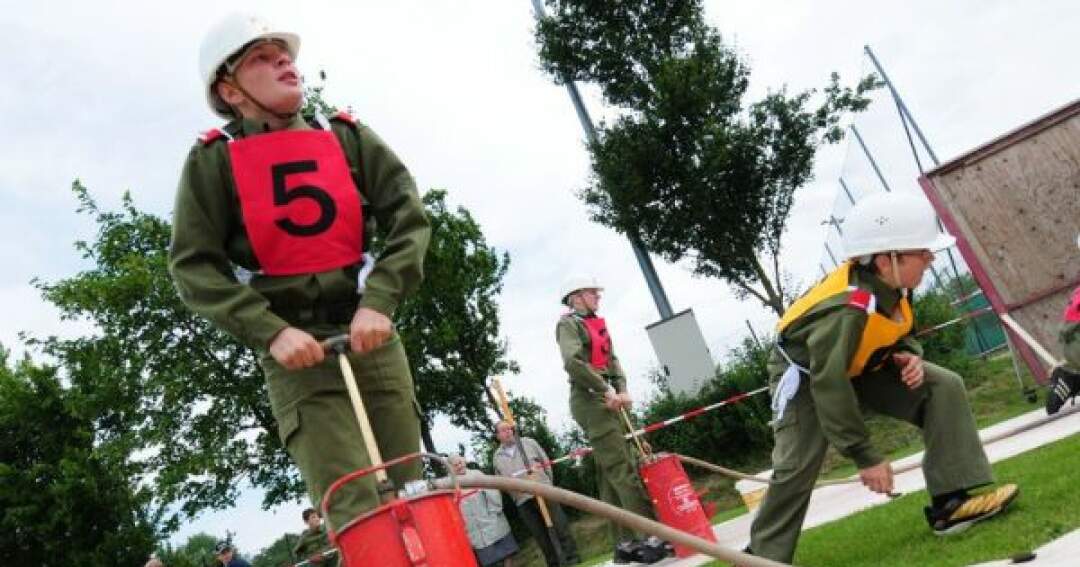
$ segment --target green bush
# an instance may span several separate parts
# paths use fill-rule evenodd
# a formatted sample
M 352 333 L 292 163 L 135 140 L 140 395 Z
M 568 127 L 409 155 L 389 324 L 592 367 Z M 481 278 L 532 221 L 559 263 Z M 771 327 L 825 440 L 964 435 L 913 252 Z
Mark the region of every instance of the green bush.
M 772 442 L 769 421 L 771 417 L 769 398 L 766 394 L 759 394 L 734 404 L 717 409 L 650 434 L 649 440 L 655 450 L 683 454 L 731 467 L 758 466 L 767 461 Z M 696 396 L 675 395 L 665 388 L 660 394 L 647 402 L 641 410 L 641 417 L 645 423 L 652 423 L 671 418 L 691 410 L 719 402 L 738 394 L 759 388 L 767 384 L 766 362 L 771 342 L 760 345 L 746 338 L 741 346 L 729 352 L 728 361 L 718 367 L 715 378 L 703 386 Z
M 965 377 L 970 387 L 977 378 L 973 370 L 972 357 L 966 352 L 965 335 L 966 325 L 962 323 L 952 325 L 929 333 L 917 338 L 924 348 L 924 359 L 954 371 Z M 953 295 L 948 288 L 934 287 L 915 296 L 913 302 L 916 332 L 933 327 L 959 317 L 961 313 L 952 303 Z

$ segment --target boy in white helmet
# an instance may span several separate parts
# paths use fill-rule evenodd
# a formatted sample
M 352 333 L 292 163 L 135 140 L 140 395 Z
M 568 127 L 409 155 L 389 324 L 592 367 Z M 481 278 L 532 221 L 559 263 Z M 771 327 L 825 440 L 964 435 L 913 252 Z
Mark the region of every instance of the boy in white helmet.
M 318 340 L 348 332 L 353 352 L 350 358 L 382 456 L 388 460 L 419 449 L 419 420 L 413 385 L 405 352 L 390 320 L 403 295 L 419 286 L 430 229 L 413 180 L 394 153 L 371 130 L 342 113 L 330 118 L 300 116 L 303 89 L 295 61 L 301 41 L 296 34 L 275 28 L 258 16 L 234 13 L 209 31 L 199 53 L 205 96 L 213 113 L 229 121 L 222 129 L 205 132 L 187 156 L 176 197 L 169 268 L 185 304 L 258 352 L 280 438 L 301 472 L 316 507 L 330 484 L 342 475 L 371 464 L 337 364 L 325 356 Z M 347 484 L 331 507 L 330 524 L 336 528 L 379 502 L 372 481 Z M 376 261 L 365 253 L 367 218 L 372 216 L 383 234 L 384 251 Z M 416 462 L 391 468 L 390 475 L 398 484 L 420 476 Z M 236 265 L 253 274 L 249 282 L 239 281 L 233 272 Z
M 905 420 L 922 429 L 925 448 L 923 471 L 932 501 L 924 512 L 933 532 L 940 535 L 956 533 L 1003 510 L 1018 492 L 1012 484 L 973 497 L 967 490 L 994 482 L 991 469 L 983 451 L 960 376 L 921 359 L 921 348 L 911 334 L 914 321 L 907 291 L 917 287 L 934 257 L 933 252 L 951 245 L 955 239 L 938 231 L 933 211 L 924 200 L 914 195 L 883 193 L 859 201 L 845 221 L 844 244 L 849 260 L 791 305 L 779 322 L 777 341 L 768 365 L 773 396 L 775 442 L 772 481 L 751 528 L 750 553 L 786 563 L 791 563 L 811 494 L 829 444 L 855 463 L 864 486 L 883 495 L 894 491 L 891 464 L 873 446 L 860 408 Z
M 560 290 L 560 301 L 571 310 L 560 318 L 556 328 L 556 338 L 570 382 L 570 406 L 572 417 L 580 425 L 593 449 L 599 495 L 603 501 L 650 519 L 654 517 L 652 507 L 635 467 L 635 461 L 623 436 L 626 431 L 618 412 L 631 406 L 632 400 L 627 390 L 626 376 L 615 353 L 604 319 L 597 315 L 602 289 L 593 277 L 575 276 L 564 281 Z M 609 533 L 615 542 L 614 559 L 618 564 L 631 562 L 652 563 L 663 559 L 667 553 L 666 545 L 655 539 L 644 541 L 630 530 L 611 524 Z
M 1058 412 L 1067 400 L 1075 398 L 1080 392 L 1080 286 L 1074 290 L 1070 301 L 1063 314 L 1063 321 L 1060 333 L 1060 339 L 1065 357 L 1065 364 L 1054 368 L 1051 374 L 1051 381 L 1047 396 L 1046 407 L 1048 414 L 1052 415 Z M 1080 249 L 1080 234 L 1077 238 L 1077 245 Z

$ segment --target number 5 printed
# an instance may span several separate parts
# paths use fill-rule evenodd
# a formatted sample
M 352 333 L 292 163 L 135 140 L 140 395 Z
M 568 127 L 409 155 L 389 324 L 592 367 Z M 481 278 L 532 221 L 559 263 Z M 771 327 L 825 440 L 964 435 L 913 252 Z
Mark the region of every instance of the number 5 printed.
M 297 224 L 287 217 L 275 220 L 275 224 L 290 235 L 299 236 L 315 236 L 325 231 L 331 227 L 336 217 L 337 210 L 335 202 L 326 191 L 318 187 L 310 185 L 300 185 L 290 189 L 286 189 L 286 177 L 293 174 L 312 172 L 319 170 L 316 162 L 311 160 L 305 160 L 272 165 L 273 193 L 275 207 L 283 207 L 298 199 L 313 199 L 320 209 L 320 216 L 311 224 Z

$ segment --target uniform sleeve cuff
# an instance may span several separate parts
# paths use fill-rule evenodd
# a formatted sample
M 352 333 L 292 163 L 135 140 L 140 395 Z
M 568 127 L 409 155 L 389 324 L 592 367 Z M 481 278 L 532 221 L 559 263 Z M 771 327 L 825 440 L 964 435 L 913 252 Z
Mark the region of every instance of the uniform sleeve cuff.
M 258 329 L 253 329 L 249 336 L 250 346 L 260 349 L 268 351 L 271 343 L 278 333 L 290 325 L 275 314 L 264 323 L 259 325 Z
M 911 336 L 897 345 L 897 350 L 905 351 L 920 357 L 924 357 L 924 352 L 921 343 Z
M 854 462 L 858 469 L 865 469 L 879 464 L 884 461 L 884 457 L 876 450 L 868 444 L 856 450 L 851 451 L 849 456 Z
M 377 292 L 369 291 L 362 296 L 359 307 L 372 309 L 392 319 L 398 303 L 388 296 Z

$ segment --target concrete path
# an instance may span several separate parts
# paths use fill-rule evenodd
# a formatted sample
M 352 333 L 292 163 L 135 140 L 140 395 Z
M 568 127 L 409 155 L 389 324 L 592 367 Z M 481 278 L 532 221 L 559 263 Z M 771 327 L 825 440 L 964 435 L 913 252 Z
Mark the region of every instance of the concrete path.
M 804 527 L 806 529 L 839 519 L 864 509 L 890 502 L 888 497 L 870 492 L 856 481 L 852 484 L 825 487 L 815 490 L 812 496 Z M 996 462 L 1080 432 L 1080 406 L 1075 408 L 1067 407 L 1059 419 L 987 445 L 986 451 L 991 462 Z M 1047 545 L 1045 559 L 1042 550 L 1037 551 L 1037 560 L 1022 565 L 1067 565 L 1059 559 L 1068 556 L 1080 565 L 1080 535 L 1075 532 Z M 719 545 L 742 550 L 748 542 L 752 514 L 747 514 L 713 526 Z M 1028 425 L 1046 417 L 1045 409 L 1036 410 L 980 430 L 980 437 L 985 440 L 1014 429 Z M 907 493 L 925 489 L 925 483 L 920 468 L 896 475 L 895 487 L 898 492 Z M 710 558 L 700 555 L 682 559 L 669 559 L 655 565 L 675 567 L 689 567 L 709 563 Z M 893 462 L 894 469 L 912 463 L 921 462 L 922 452 Z M 983 565 L 1002 565 L 1009 564 L 1007 559 L 1005 563 L 988 563 Z M 1059 558 L 1055 564 L 1050 557 Z
M 1011 559 L 982 563 L 971 567 L 1001 567 L 1015 565 L 1052 567 L 1059 567 L 1079 564 L 1078 558 L 1080 554 L 1080 530 L 1076 530 L 1034 551 L 1035 558 L 1029 561 L 1015 562 Z

